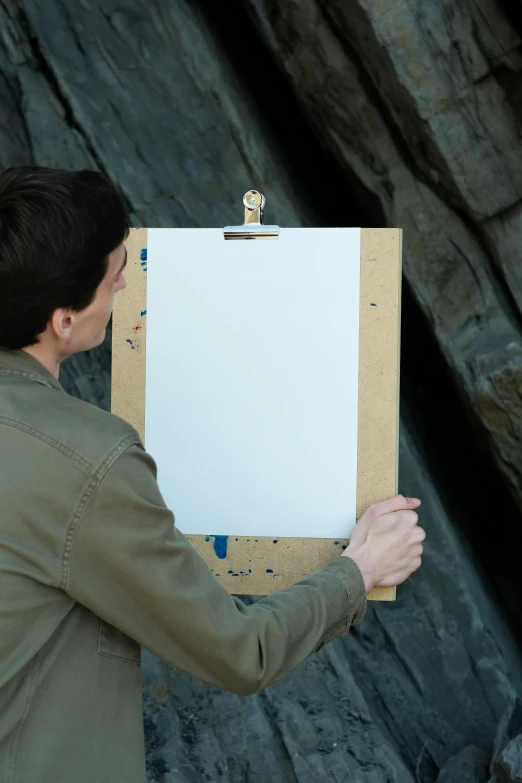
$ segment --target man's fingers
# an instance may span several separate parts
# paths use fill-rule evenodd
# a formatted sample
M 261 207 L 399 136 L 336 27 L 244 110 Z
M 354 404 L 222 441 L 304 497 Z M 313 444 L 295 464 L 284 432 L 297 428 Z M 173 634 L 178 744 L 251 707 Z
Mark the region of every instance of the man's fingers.
M 373 513 L 376 516 L 381 516 L 392 512 L 404 510 L 409 510 L 417 508 L 421 503 L 420 499 L 406 497 L 402 495 L 398 495 L 390 499 L 374 504 L 371 508 Z

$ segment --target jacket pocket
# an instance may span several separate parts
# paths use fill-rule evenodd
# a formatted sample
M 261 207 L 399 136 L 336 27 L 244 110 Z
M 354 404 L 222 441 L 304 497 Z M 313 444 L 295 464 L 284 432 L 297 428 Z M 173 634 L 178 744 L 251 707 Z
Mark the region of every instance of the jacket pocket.
M 98 640 L 98 653 L 113 658 L 141 665 L 141 650 L 140 645 L 121 631 L 101 619 Z

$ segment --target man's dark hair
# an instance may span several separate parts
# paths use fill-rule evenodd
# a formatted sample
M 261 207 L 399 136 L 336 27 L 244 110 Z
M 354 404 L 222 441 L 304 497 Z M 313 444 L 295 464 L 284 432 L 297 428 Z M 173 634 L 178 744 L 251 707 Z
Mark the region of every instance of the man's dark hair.
M 73 171 L 35 166 L 10 167 L 0 175 L 0 348 L 19 349 L 37 343 L 39 334 L 44 331 L 53 312 L 60 307 L 78 311 L 85 309 L 92 301 L 108 267 L 108 256 L 129 234 L 129 217 L 123 197 L 114 183 L 101 173 L 90 170 Z

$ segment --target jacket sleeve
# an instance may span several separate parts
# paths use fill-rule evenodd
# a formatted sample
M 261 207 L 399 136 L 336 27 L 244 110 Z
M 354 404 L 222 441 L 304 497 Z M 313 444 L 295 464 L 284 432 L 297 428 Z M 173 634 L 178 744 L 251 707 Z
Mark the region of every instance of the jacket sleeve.
M 122 453 L 91 492 L 76 530 L 68 561 L 67 593 L 104 620 L 122 631 L 164 661 L 210 684 L 241 694 L 254 693 L 284 677 L 312 653 L 335 636 L 347 633 L 350 625 L 362 619 L 366 609 L 366 595 L 362 575 L 353 560 L 343 557 L 288 588 L 276 592 L 248 606 L 227 592 L 189 542 L 175 526 L 173 514 L 165 505 L 157 483 L 155 461 L 139 446 L 135 444 Z

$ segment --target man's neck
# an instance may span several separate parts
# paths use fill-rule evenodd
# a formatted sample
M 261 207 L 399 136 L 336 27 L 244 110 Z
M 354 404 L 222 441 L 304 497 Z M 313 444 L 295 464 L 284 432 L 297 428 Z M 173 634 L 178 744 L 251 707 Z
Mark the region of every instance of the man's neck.
M 57 355 L 55 351 L 48 349 L 41 342 L 35 345 L 26 347 L 21 349 L 41 364 L 58 380 L 59 376 L 59 369 L 62 358 Z

